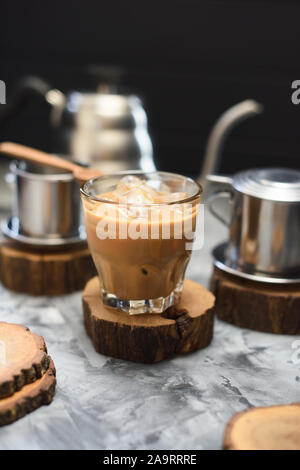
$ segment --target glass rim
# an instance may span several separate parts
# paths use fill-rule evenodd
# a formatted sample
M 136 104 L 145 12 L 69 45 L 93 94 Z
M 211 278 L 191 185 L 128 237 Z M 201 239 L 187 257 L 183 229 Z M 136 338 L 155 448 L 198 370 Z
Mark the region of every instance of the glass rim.
M 191 202 L 202 195 L 203 190 L 202 186 L 198 182 L 191 178 L 186 176 L 175 173 L 162 171 L 154 171 L 132 170 L 125 170 L 117 172 L 103 175 L 95 177 L 85 182 L 81 185 L 80 190 L 81 194 L 93 201 L 121 206 L 142 207 L 162 206 L 180 204 Z M 115 201 L 111 201 L 94 196 L 87 193 L 86 189 L 86 185 L 92 185 L 94 182 L 111 178 L 118 176 L 133 175 L 140 175 L 138 174 L 149 175 L 153 175 L 157 174 L 165 176 L 174 177 L 191 182 L 196 186 L 197 190 L 195 194 L 186 198 L 175 201 L 166 202 L 158 203 L 138 204 L 132 203 L 122 203 Z

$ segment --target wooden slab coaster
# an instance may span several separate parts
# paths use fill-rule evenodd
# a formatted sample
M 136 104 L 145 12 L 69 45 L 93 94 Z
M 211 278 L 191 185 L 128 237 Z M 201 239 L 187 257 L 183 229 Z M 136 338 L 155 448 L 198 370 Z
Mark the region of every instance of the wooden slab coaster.
M 104 306 L 100 297 L 99 277 L 95 277 L 87 283 L 83 293 L 83 305 L 85 328 L 93 343 L 96 351 L 105 355 L 137 362 L 148 363 L 154 363 L 178 354 L 185 354 L 205 347 L 211 342 L 213 331 L 213 319 L 214 295 L 199 284 L 188 280 L 185 281 L 181 301 L 177 306 L 171 308 L 163 314 L 154 314 L 128 315 L 121 311 Z
M 49 367 L 45 373 L 41 378 L 30 384 L 24 386 L 22 389 L 11 396 L 0 400 L 0 426 L 10 424 L 43 405 L 47 405 L 51 403 L 55 392 L 56 380 L 55 375 L 56 373 L 54 364 L 51 357 Z
M 211 282 L 211 289 L 216 297 L 216 313 L 220 319 L 240 327 L 247 328 L 258 331 L 282 334 L 300 334 L 300 284 L 294 284 L 284 285 L 255 282 L 233 276 L 222 271 L 215 267 Z
M 83 289 L 86 283 L 96 272 L 95 268 L 88 249 L 86 245 L 75 248 L 69 248 L 63 251 L 39 251 L 20 245 L 8 243 L 0 246 L 0 280 L 5 287 L 11 290 L 32 295 L 60 295 Z
M 32 332 L 24 326 L 16 324 L 12 324 L 4 322 L 0 322 L 0 398 L 9 397 L 19 390 L 25 385 L 33 382 L 43 376 L 49 366 L 49 358 L 44 340 L 42 337 Z
M 251 408 L 243 412 L 237 413 L 230 420 L 225 430 L 223 447 L 227 450 L 300 450 L 300 402 L 288 405 L 280 405 L 276 406 Z

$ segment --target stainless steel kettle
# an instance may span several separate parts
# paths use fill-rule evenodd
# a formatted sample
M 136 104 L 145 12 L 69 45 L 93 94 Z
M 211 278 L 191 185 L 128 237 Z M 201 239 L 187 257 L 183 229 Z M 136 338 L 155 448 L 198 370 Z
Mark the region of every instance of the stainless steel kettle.
M 55 152 L 69 157 L 75 160 L 92 166 L 106 172 L 134 169 L 141 169 L 146 172 L 155 170 L 152 144 L 148 131 L 147 116 L 139 96 L 121 94 L 116 91 L 115 81 L 116 70 L 104 69 L 102 80 L 96 92 L 92 93 L 87 93 L 76 91 L 71 92 L 66 95 L 60 91 L 52 88 L 44 81 L 36 77 L 28 77 L 22 80 L 15 95 L 0 113 L 0 124 L 17 112 L 34 93 L 43 97 L 51 106 L 50 121 L 55 130 L 56 144 Z

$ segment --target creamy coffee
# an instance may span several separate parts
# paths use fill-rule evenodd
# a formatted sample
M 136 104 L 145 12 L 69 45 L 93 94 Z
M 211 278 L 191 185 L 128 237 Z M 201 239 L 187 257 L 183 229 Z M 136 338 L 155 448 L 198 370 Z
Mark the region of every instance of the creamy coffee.
M 192 237 L 196 224 L 196 216 L 200 195 L 194 198 L 186 190 L 170 191 L 174 188 L 158 178 L 148 181 L 140 177 L 128 175 L 119 180 L 115 187 L 102 193 L 97 193 L 90 197 L 82 196 L 88 244 L 101 281 L 103 300 L 109 305 L 123 309 L 129 313 L 161 312 L 179 300 L 185 271 L 190 258 Z

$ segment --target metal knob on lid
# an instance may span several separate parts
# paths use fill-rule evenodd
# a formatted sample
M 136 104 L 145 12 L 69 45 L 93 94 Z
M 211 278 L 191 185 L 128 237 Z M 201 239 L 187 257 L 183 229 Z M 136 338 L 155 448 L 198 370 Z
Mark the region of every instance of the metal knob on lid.
M 266 169 L 255 169 L 241 172 L 235 175 L 232 181 L 232 186 L 238 191 L 244 194 L 262 199 L 280 202 L 300 202 L 300 171 L 282 168 L 268 168 Z

